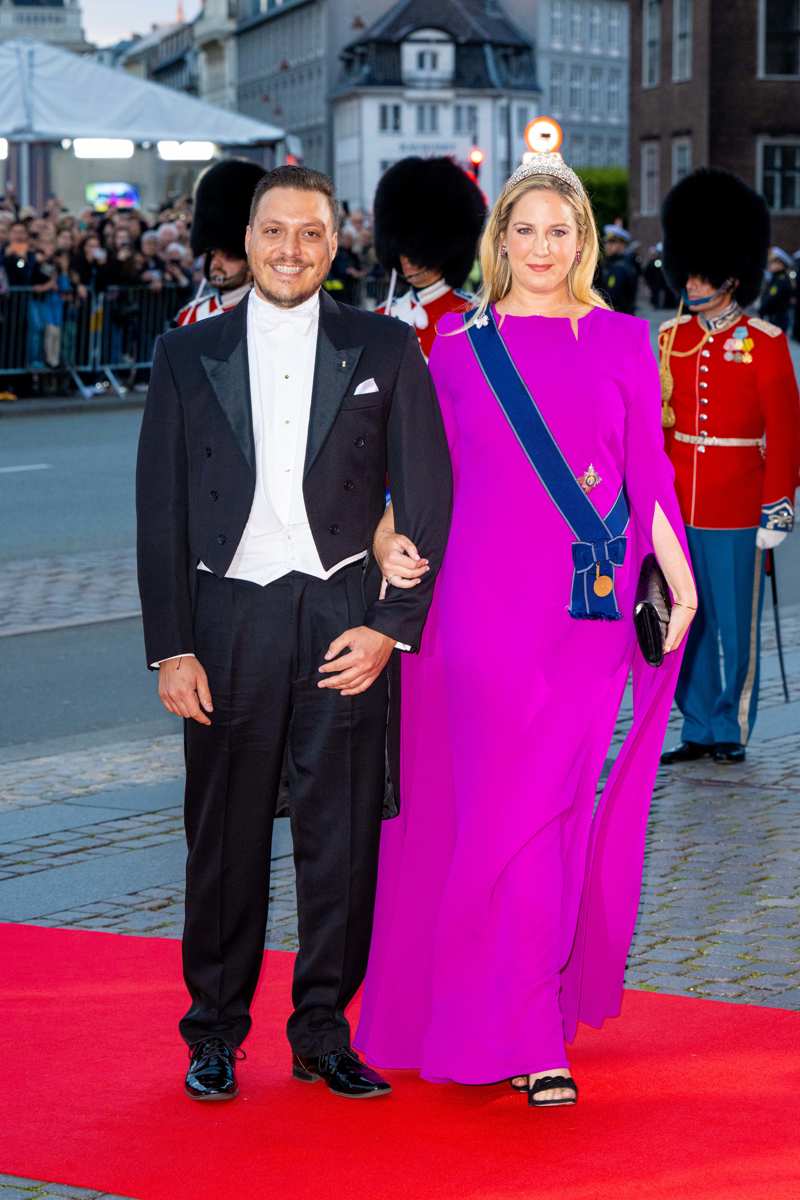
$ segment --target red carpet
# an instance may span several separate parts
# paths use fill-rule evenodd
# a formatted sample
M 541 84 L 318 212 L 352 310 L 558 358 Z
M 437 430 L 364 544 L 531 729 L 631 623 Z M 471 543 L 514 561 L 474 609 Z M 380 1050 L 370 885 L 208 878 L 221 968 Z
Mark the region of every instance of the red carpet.
M 572 1062 L 583 1093 L 578 1108 L 534 1113 L 506 1085 L 480 1088 L 429 1085 L 409 1073 L 394 1073 L 392 1098 L 358 1104 L 336 1099 L 324 1089 L 291 1082 L 283 1033 L 292 957 L 269 954 L 245 1062 L 240 1067 L 241 1097 L 230 1105 L 197 1105 L 181 1094 L 185 1052 L 176 1039 L 175 1022 L 184 1004 L 177 942 L 9 925 L 0 927 L 3 1029 L 3 1117 L 0 1126 L 0 1172 L 102 1189 L 143 1200 L 268 1200 L 538 1200 L 740 1200 L 796 1200 L 800 1193 L 798 1151 L 800 1063 L 797 1016 L 784 1011 L 629 992 L 621 1019 L 579 1036 Z

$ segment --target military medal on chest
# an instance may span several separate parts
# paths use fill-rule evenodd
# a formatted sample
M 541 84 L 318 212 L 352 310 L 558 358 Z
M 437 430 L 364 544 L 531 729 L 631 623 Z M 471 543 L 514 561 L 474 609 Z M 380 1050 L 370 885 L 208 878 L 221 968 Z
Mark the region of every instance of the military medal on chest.
M 577 481 L 587 495 L 591 490 L 602 482 L 602 479 L 591 463 L 590 463 L 583 475 L 578 477 Z
M 749 363 L 753 361 L 751 353 L 754 345 L 753 339 L 748 336 L 748 329 L 744 324 L 735 328 L 732 335 L 725 340 L 723 347 L 723 356 L 726 361 Z

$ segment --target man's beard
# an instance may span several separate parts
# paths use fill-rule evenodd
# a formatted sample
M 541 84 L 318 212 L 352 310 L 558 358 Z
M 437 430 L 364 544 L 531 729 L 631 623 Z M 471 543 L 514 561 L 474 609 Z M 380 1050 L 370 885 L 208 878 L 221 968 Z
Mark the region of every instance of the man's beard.
M 249 268 L 246 263 L 241 270 L 230 276 L 221 276 L 223 275 L 211 276 L 209 282 L 221 293 L 226 293 L 237 289 L 243 286 L 248 282 L 249 276 Z
M 325 275 L 315 274 L 301 291 L 289 296 L 274 292 L 264 279 L 256 276 L 259 291 L 263 298 L 278 307 L 289 309 L 300 305 L 316 294 L 324 281 Z

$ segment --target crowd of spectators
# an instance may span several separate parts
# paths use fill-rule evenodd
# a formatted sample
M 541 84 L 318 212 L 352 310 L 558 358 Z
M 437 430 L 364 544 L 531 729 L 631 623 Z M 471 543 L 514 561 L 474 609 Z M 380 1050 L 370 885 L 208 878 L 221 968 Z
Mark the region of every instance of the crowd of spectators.
M 56 196 L 50 198 L 42 211 L 18 206 L 12 190 L 0 198 L 0 379 L 10 367 L 18 375 L 26 370 L 38 388 L 38 377 L 83 362 L 99 297 L 105 298 L 107 335 L 114 339 L 112 360 L 126 360 L 127 332 L 147 310 L 152 316 L 144 322 L 150 341 L 193 294 L 202 280 L 203 259 L 194 259 L 190 244 L 192 206 L 190 196 L 173 197 L 159 212 L 148 215 L 136 208 L 115 208 L 101 213 L 89 207 L 70 213 Z M 375 259 L 370 216 L 359 210 L 345 213 L 340 230 L 339 247 L 326 287 L 338 300 L 373 307 L 383 298 L 383 275 Z M 65 375 L 51 386 L 69 385 Z M 152 297 L 160 292 L 164 303 L 159 305 Z

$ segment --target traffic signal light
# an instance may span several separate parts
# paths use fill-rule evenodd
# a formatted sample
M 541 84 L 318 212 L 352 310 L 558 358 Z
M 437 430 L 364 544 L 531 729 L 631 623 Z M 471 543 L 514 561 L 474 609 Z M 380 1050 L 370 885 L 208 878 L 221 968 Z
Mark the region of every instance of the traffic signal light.
M 476 182 L 478 180 L 481 166 L 484 160 L 484 152 L 474 145 L 470 152 L 469 159 Z

